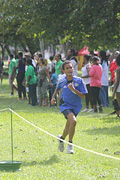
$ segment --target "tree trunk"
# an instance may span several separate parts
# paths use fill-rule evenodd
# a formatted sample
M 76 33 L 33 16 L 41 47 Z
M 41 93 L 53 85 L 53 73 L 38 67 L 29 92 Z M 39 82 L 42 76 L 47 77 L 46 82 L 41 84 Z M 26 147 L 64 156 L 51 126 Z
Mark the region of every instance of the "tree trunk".
M 43 38 L 41 39 L 39 39 L 41 52 L 43 56 L 44 59 L 44 42 Z
M 27 46 L 21 42 L 21 45 L 25 52 L 27 52 L 29 50 L 25 47 Z
M 1 45 L 2 51 L 2 60 L 4 60 L 5 50 L 5 49 L 4 45 Z
M 15 40 L 15 57 L 18 53 L 17 42 Z
M 11 52 L 8 45 L 5 45 L 5 49 L 6 49 L 9 55 Z

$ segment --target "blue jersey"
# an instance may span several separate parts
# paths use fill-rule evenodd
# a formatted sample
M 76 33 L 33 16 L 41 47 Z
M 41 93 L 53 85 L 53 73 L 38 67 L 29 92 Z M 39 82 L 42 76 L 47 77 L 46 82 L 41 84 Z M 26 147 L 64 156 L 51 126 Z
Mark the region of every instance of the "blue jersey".
M 70 82 L 66 79 L 68 78 L 66 77 L 57 85 L 56 89 L 59 90 L 61 87 L 63 91 L 61 97 L 61 101 L 62 99 L 60 106 L 60 111 L 62 112 L 67 109 L 72 109 L 76 115 L 79 113 L 82 107 L 81 100 L 81 98 L 69 89 L 68 86 Z M 73 80 L 74 88 L 84 94 L 88 93 L 87 92 L 86 87 L 84 84 L 82 79 L 78 77 L 74 76 L 73 75 Z
M 51 77 L 51 81 L 53 85 L 57 85 L 57 74 L 55 73 L 53 73 Z

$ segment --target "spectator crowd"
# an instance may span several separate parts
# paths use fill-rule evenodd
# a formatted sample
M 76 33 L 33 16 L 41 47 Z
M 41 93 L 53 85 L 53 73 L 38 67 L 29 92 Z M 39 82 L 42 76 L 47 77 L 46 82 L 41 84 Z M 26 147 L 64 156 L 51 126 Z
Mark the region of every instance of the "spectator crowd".
M 50 56 L 49 60 L 42 57 L 42 53 L 38 51 L 32 56 L 30 52 L 19 52 L 16 58 L 12 52 L 9 56 L 9 64 L 8 62 L 9 70 L 9 82 L 11 94 L 9 95 L 13 96 L 15 89 L 18 93 L 18 100 L 20 101 L 24 100 L 28 100 L 28 104 L 32 106 L 39 105 L 39 106 L 54 107 L 50 103 L 56 87 L 66 76 L 62 67 L 63 62 L 62 57 L 60 53 L 56 53 L 54 56 Z M 98 55 L 96 54 L 85 54 L 81 71 L 82 73 L 81 77 L 87 89 L 87 93 L 85 96 L 85 100 L 86 108 L 81 112 L 95 112 L 95 113 L 103 111 L 103 107 L 109 107 L 110 102 L 109 101 L 108 89 L 109 85 L 112 87 L 112 100 L 114 106 L 115 95 L 117 99 L 117 109 L 114 110 L 119 117 L 120 95 L 120 51 L 115 51 L 113 55 L 109 57 L 107 56 L 105 51 L 101 50 Z M 66 60 L 70 60 L 74 67 L 73 76 L 78 76 L 78 63 L 76 58 L 75 49 L 68 49 L 67 54 Z M 3 66 L 4 64 L 0 57 L 0 69 L 1 85 L 3 78 L 3 71 L 4 73 Z M 61 95 L 62 93 L 62 89 L 57 96 L 56 98 L 59 103 Z M 109 71 L 111 76 L 109 80 L 109 78 Z

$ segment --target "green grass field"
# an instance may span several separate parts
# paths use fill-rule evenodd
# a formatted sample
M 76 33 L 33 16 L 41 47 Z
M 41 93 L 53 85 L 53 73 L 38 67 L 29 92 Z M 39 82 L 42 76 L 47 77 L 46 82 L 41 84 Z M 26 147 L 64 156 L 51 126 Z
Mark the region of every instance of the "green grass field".
M 38 129 L 32 126 L 14 114 L 12 114 L 13 124 L 14 161 L 22 161 L 21 171 L 13 172 L 0 171 L 0 180 L 68 180 L 97 180 L 101 179 L 110 180 L 115 180 L 120 179 L 120 160 L 113 159 L 106 157 L 100 156 L 80 149 L 75 147 L 75 154 L 71 155 L 66 153 L 66 148 L 64 153 L 58 152 L 58 143 L 56 139 L 42 132 Z M 116 155 L 114 153 L 120 150 L 120 119 L 116 118 L 116 115 L 109 116 L 109 113 L 113 111 L 112 103 L 109 108 L 104 108 L 104 112 L 95 114 L 93 113 L 79 113 L 77 119 L 77 123 L 76 130 L 74 138 L 74 144 L 94 151 L 115 157 L 120 158 L 120 154 Z M 0 85 L 0 110 L 6 108 L 11 108 L 20 115 L 37 126 L 50 133 L 56 136 L 62 133 L 66 120 L 57 108 L 35 107 L 30 107 L 25 100 L 19 101 L 17 99 L 17 92 L 14 97 L 10 97 L 10 88 L 8 85 L 8 79 L 3 79 L 3 85 Z M 10 111 L 0 112 L 0 161 L 6 161 L 11 160 L 11 144 L 10 127 L 11 115 Z M 83 99 L 83 109 L 85 103 Z M 67 143 L 65 146 L 67 147 Z

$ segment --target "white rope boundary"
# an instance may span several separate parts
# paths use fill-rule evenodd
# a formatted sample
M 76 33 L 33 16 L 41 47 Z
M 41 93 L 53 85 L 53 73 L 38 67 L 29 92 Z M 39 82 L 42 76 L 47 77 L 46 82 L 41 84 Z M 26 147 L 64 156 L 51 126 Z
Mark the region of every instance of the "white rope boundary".
M 62 141 L 68 144 L 70 144 L 70 143 L 57 137 L 50 133 L 44 130 L 30 122 L 21 116 L 10 108 L 5 108 L 7 109 L 0 110 L 0 112 L 7 110 L 9 110 L 19 117 L 26 122 L 34 127 L 47 134 L 52 137 Z M 108 155 L 93 151 L 94 150 L 90 150 L 79 146 L 75 144 L 72 144 L 73 146 L 78 148 L 84 151 L 86 151 L 97 155 L 109 158 L 117 160 L 120 160 L 120 158 L 119 158 L 112 156 Z
M 9 110 L 9 108 L 5 108 L 5 109 L 0 110 L 0 112 L 2 112 L 8 110 Z

